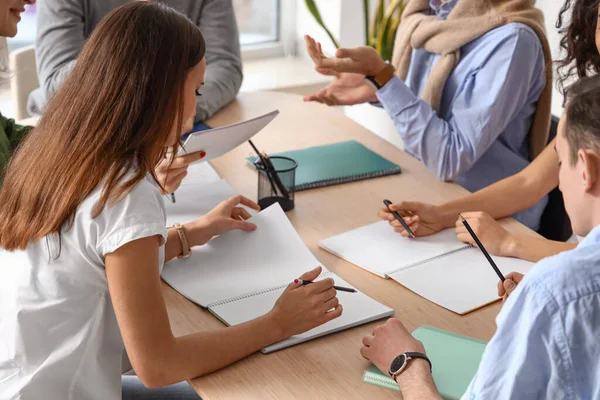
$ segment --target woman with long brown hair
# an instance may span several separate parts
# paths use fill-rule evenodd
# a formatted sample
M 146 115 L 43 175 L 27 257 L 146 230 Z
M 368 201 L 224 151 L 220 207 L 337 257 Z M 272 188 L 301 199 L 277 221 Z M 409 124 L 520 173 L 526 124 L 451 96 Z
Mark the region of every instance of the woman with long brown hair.
M 124 348 L 141 382 L 149 388 L 162 387 L 220 369 L 272 343 L 313 328 L 339 316 L 342 311 L 329 278 L 306 287 L 291 283 L 268 314 L 238 326 L 177 337 L 172 333 L 160 285 L 160 271 L 164 262 L 189 252 L 189 247 L 204 244 L 214 236 L 233 229 L 251 231 L 257 227 L 245 220 L 249 215 L 239 204 L 257 209 L 257 204 L 239 195 L 223 202 L 205 216 L 184 225 L 165 229 L 165 212 L 154 169 L 170 147 L 177 151 L 182 124 L 195 113 L 196 93 L 204 81 L 204 41 L 198 28 L 185 17 L 161 3 L 133 2 L 113 11 L 101 22 L 85 46 L 71 75 L 52 99 L 37 128 L 30 133 L 11 160 L 0 193 L 0 365 L 0 399 L 117 399 L 131 395 L 121 388 L 121 365 Z M 320 272 L 319 268 L 304 274 L 303 279 L 315 279 Z

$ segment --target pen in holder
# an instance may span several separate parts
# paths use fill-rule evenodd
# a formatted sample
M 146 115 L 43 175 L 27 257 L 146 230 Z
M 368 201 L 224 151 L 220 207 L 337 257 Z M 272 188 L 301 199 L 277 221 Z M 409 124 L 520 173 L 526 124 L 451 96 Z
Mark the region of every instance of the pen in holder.
M 284 211 L 291 211 L 294 207 L 294 197 L 295 177 L 296 169 L 298 165 L 295 160 L 287 157 L 274 156 L 267 158 L 268 162 L 266 166 L 260 158 L 255 161 L 254 164 L 258 172 L 258 204 L 262 210 L 275 203 L 279 203 Z

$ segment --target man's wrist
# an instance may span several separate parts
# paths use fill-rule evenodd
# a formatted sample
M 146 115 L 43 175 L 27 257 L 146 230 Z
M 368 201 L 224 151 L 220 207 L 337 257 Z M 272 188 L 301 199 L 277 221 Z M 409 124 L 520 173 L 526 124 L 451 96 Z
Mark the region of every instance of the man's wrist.
M 401 390 L 404 399 L 408 400 L 412 398 L 432 398 L 436 399 L 440 398 L 434 382 L 432 376 L 429 363 L 425 360 L 420 358 L 415 358 L 410 360 L 405 369 L 395 378 Z M 424 395 L 428 395 L 428 397 L 423 397 Z

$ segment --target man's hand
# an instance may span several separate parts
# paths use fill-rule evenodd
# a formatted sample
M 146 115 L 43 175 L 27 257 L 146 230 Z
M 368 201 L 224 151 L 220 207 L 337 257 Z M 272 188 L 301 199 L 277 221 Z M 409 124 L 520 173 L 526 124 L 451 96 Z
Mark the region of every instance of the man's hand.
M 428 236 L 440 231 L 446 227 L 454 225 L 454 218 L 448 219 L 437 206 L 419 202 L 411 202 L 405 201 L 390 205 L 390 209 L 396 212 L 405 219 L 403 220 L 408 224 L 410 228 L 417 237 Z M 396 219 L 392 213 L 386 208 L 382 208 L 378 214 L 379 218 L 388 221 L 395 231 L 406 237 L 410 236 L 408 233 Z
M 399 355 L 406 352 L 416 352 L 425 353 L 425 350 L 421 342 L 417 340 L 410 334 L 401 321 L 395 318 L 389 318 L 384 325 L 377 326 L 373 331 L 372 335 L 365 336 L 362 341 L 363 345 L 361 352 L 362 356 L 378 367 L 382 372 L 386 373 L 389 371 L 392 361 Z
M 505 282 L 499 281 L 498 284 L 498 296 L 502 297 L 503 304 L 507 299 L 510 294 L 516 289 L 517 285 L 521 282 L 524 277 L 524 275 L 517 272 L 512 272 L 505 276 Z

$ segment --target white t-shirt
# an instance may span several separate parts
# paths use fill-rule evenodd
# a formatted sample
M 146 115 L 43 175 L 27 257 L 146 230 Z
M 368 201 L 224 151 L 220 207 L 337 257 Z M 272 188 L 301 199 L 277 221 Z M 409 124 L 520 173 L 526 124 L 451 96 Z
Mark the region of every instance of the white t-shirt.
M 101 188 L 96 189 L 84 201 L 77 210 L 72 228 L 61 232 L 60 253 L 58 259 L 59 240 L 56 234 L 29 244 L 26 250 L 10 252 L 0 249 L 0 399 L 53 399 L 68 400 L 99 399 L 106 400 L 121 399 L 121 375 L 124 346 L 110 297 L 103 257 L 127 243 L 141 238 L 159 235 L 163 238 L 159 256 L 159 268 L 162 269 L 167 231 L 165 227 L 166 215 L 163 200 L 157 187 L 144 178 L 128 195 L 111 207 L 106 207 L 96 219 L 91 218 L 92 210 L 101 195 Z

